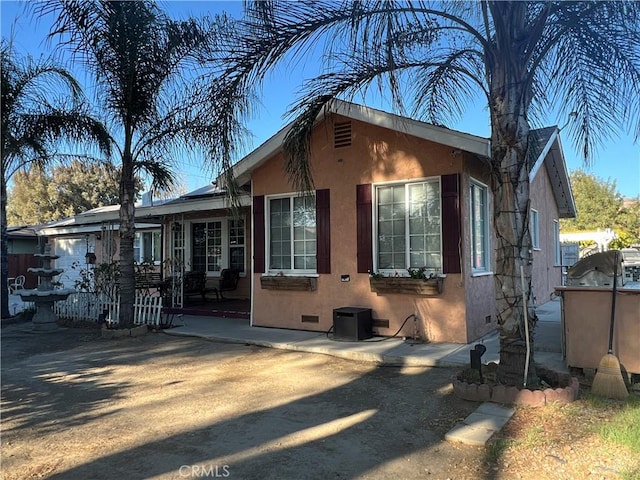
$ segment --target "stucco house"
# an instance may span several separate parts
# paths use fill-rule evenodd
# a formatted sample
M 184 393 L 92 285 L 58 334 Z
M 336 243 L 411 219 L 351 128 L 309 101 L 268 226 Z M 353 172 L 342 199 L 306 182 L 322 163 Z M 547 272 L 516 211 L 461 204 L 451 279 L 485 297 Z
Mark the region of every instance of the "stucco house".
M 136 208 L 136 237 L 134 241 L 134 259 L 137 263 L 151 265 L 166 278 L 179 272 L 200 271 L 206 272 L 207 281 L 214 283 L 223 268 L 232 268 L 241 273 L 238 286 L 232 297 L 249 298 L 249 280 L 247 274 L 250 268 L 249 221 L 249 194 L 239 198 L 239 211 L 233 211 L 230 207 L 224 192 L 212 185 L 208 185 L 174 199 L 162 201 L 153 201 L 147 195 Z M 55 266 L 65 270 L 57 280 L 63 283 L 65 287 L 72 287 L 80 280 L 82 269 L 92 268 L 90 264 L 108 263 L 119 260 L 119 204 L 98 208 L 42 226 L 39 232 L 52 246 L 52 252 L 61 258 L 55 259 Z M 183 306 L 182 297 L 175 299 L 178 308 Z M 89 263 L 88 257 L 91 253 L 95 256 Z
M 166 278 L 177 270 L 206 272 L 207 282 L 215 282 L 223 269 L 233 269 L 241 274 L 234 297 L 251 299 L 251 325 L 329 332 L 333 325 L 335 311 L 350 307 L 371 310 L 373 333 L 380 335 L 420 336 L 432 342 L 470 343 L 496 328 L 494 280 L 493 276 L 492 203 L 487 162 L 490 150 L 489 140 L 338 100 L 318 118 L 311 140 L 310 159 L 316 191 L 311 196 L 294 191 L 283 169 L 282 143 L 291 126 L 287 126 L 233 166 L 233 174 L 246 193 L 239 198 L 240 209 L 231 209 L 220 181 L 161 204 L 142 203 L 136 210 L 136 223 L 139 234 L 139 260 L 153 260 Z M 576 215 L 557 127 L 532 131 L 530 160 L 533 287 L 536 304 L 545 303 L 562 280 L 558 219 Z M 118 206 L 94 210 L 48 226 L 40 232 L 49 237 L 64 269 L 74 260 L 82 263 L 87 252 L 95 252 L 98 263 L 117 258 Z M 419 284 L 427 287 L 406 286 L 410 267 L 434 278 Z
M 494 281 L 493 276 L 492 203 L 487 162 L 490 150 L 489 140 L 358 105 L 337 101 L 317 122 L 311 139 L 310 159 L 316 193 L 311 196 L 294 191 L 283 169 L 282 143 L 290 127 L 284 128 L 234 166 L 234 176 L 251 191 L 252 216 L 251 321 L 253 325 L 328 332 L 332 326 L 334 310 L 349 307 L 371 309 L 374 333 L 381 335 L 412 335 L 417 327 L 428 341 L 468 343 L 496 328 Z M 545 303 L 561 280 L 558 218 L 575 216 L 575 209 L 557 127 L 533 131 L 530 171 L 531 186 L 531 224 L 534 240 L 533 284 L 536 303 Z M 422 268 L 434 278 L 429 292 L 407 293 L 407 289 L 375 286 L 377 277 L 407 276 L 409 268 Z M 417 319 L 401 326 L 414 313 Z

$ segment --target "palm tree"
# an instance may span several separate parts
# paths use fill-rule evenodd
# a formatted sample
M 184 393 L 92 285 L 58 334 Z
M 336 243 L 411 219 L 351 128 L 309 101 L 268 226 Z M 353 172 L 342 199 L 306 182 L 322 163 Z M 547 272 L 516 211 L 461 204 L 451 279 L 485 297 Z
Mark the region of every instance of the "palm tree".
M 440 125 L 458 117 L 478 96 L 488 108 L 488 121 L 491 127 L 491 185 L 495 207 L 494 225 L 497 244 L 495 278 L 501 347 L 499 376 L 502 383 L 521 384 L 525 361 L 524 308 L 531 310 L 531 240 L 528 215 L 529 196 L 528 159 L 531 126 L 546 113 L 556 111 L 561 119 L 575 111 L 578 117 L 569 127 L 569 133 L 582 148 L 586 161 L 592 158 L 594 146 L 620 128 L 631 126 L 640 135 L 640 2 L 604 2 L 444 1 L 344 1 L 338 2 L 250 2 L 244 22 L 244 36 L 220 79 L 212 84 L 211 91 L 225 100 L 221 107 L 227 116 L 242 115 L 247 109 L 248 92 L 255 92 L 268 72 L 283 62 L 311 61 L 307 56 L 325 44 L 323 73 L 305 82 L 299 99 L 289 112 L 296 119 L 283 147 L 288 155 L 287 169 L 293 184 L 305 190 L 311 188 L 312 180 L 308 164 L 309 138 L 315 118 L 336 96 L 349 99 L 376 86 L 391 99 L 396 110 Z M 520 284 L 520 267 L 525 271 L 527 299 L 525 307 Z M 534 384 L 535 376 L 532 358 L 527 384 Z M 528 311 L 532 329 L 535 324 L 535 311 Z M 226 140 L 233 143 L 233 131 Z
M 0 47 L 1 63 L 1 98 L 0 189 L 0 207 L 2 238 L 1 254 L 2 262 L 0 282 L 3 286 L 7 285 L 8 270 L 7 261 L 8 246 L 6 231 L 7 184 L 15 172 L 36 165 L 42 166 L 63 156 L 57 153 L 60 142 L 89 143 L 97 146 L 104 155 L 109 156 L 111 151 L 111 139 L 103 124 L 89 114 L 82 91 L 78 83 L 68 71 L 55 64 L 52 59 L 43 59 L 36 61 L 30 58 L 22 58 L 15 51 L 10 41 L 3 39 Z M 9 316 L 7 295 L 3 291 L 1 309 L 3 318 Z
M 74 0 L 49 0 L 34 4 L 35 13 L 42 16 L 52 14 L 56 19 L 49 38 L 60 38 L 60 46 L 68 48 L 93 77 L 99 102 L 109 119 L 121 163 L 119 228 L 120 242 L 120 325 L 127 328 L 133 326 L 133 306 L 135 287 L 133 246 L 135 231 L 135 178 L 143 174 L 150 176 L 156 189 L 170 188 L 173 180 L 171 167 L 178 147 L 181 155 L 198 151 L 199 146 L 212 146 L 218 138 L 216 127 L 211 120 L 213 110 L 198 102 L 199 80 L 195 76 L 199 70 L 198 53 L 214 42 L 219 25 L 206 19 L 179 21 L 170 20 L 153 1 L 117 1 L 97 0 L 81 2 Z

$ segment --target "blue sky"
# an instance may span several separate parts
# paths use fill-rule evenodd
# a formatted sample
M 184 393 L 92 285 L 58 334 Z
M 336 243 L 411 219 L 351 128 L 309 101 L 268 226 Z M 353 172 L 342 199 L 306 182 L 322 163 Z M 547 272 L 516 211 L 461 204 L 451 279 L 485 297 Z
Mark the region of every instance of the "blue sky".
M 634 144 L 631 132 L 623 132 L 616 138 L 611 139 L 599 148 L 591 167 L 585 167 L 581 157 L 569 138 L 563 135 L 562 140 L 567 166 L 570 171 L 581 168 L 603 180 L 615 181 L 618 192 L 624 196 L 635 198 L 640 196 L 640 145 Z M 252 147 L 256 147 L 278 131 L 286 122 L 283 116 L 289 106 L 296 98 L 295 92 L 299 89 L 302 79 L 310 74 L 308 66 L 304 72 L 281 69 L 269 77 L 265 85 L 262 107 L 257 112 L 257 118 L 248 125 L 253 135 Z M 3 37 L 8 38 L 13 34 L 14 44 L 20 54 L 30 54 L 36 57 L 43 53 L 47 54 L 50 48 L 45 44 L 44 39 L 49 30 L 49 21 L 45 19 L 33 20 L 23 12 L 24 2 L 0 0 L 1 28 Z M 240 14 L 243 4 L 239 1 L 164 1 L 159 4 L 174 17 L 181 17 L 227 11 L 236 17 Z M 470 105 L 467 113 L 460 121 L 447 126 L 454 129 L 486 137 L 490 134 L 486 112 L 483 105 Z M 208 169 L 190 165 L 185 171 L 182 180 L 190 191 L 211 182 L 211 176 Z M 390 110 L 382 99 L 371 99 L 367 105 L 385 110 Z M 558 119 L 550 116 L 547 120 L 548 125 L 563 125 L 567 120 L 563 118 Z M 84 76 L 75 71 L 76 76 L 82 81 Z

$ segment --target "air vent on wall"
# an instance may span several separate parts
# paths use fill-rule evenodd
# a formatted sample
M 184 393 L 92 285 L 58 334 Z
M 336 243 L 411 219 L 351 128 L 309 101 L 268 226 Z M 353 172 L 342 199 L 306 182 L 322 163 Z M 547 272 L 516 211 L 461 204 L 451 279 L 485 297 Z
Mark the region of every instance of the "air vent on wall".
M 319 323 L 319 318 L 318 316 L 308 315 L 302 315 L 301 318 L 301 322 L 304 323 Z
M 351 146 L 351 122 L 334 123 L 334 148 L 338 148 Z
M 382 328 L 389 328 L 389 320 L 387 319 L 373 319 L 372 321 L 372 325 L 373 327 Z

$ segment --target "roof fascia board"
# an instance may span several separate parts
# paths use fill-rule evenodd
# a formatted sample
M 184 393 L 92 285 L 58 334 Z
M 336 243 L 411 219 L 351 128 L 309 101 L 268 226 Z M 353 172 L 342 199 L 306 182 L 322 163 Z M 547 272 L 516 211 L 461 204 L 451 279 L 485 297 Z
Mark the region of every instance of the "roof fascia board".
M 567 198 L 568 202 L 568 207 L 570 210 L 569 215 L 565 218 L 575 218 L 577 214 L 577 209 L 570 182 L 569 176 L 561 142 L 561 139 L 558 133 L 556 139 L 558 146 L 558 153 L 559 159 L 555 159 L 556 166 L 563 176 L 562 181 L 565 186 L 566 184 L 568 194 Z M 559 130 L 556 131 L 559 133 Z
M 83 225 L 59 227 L 50 227 L 44 228 L 39 231 L 39 235 L 44 236 L 52 236 L 72 234 L 100 232 L 102 228 L 102 224 L 92 224 L 90 225 Z M 157 229 L 161 228 L 161 225 L 156 223 L 136 223 L 134 227 L 138 230 L 153 229 Z M 119 230 L 119 224 L 113 224 L 113 230 Z
M 136 218 L 142 218 L 154 216 L 165 215 L 213 210 L 220 210 L 230 208 L 228 198 L 200 198 L 192 200 L 188 200 L 175 204 L 166 204 L 155 207 L 148 207 L 149 212 L 140 212 L 136 214 Z M 243 195 L 239 198 L 240 206 L 251 206 L 251 199 L 250 195 Z
M 490 158 L 490 141 L 485 138 L 433 125 L 368 107 L 361 105 L 344 102 L 337 102 L 336 107 L 332 108 L 332 112 L 360 121 L 411 135 L 420 138 L 486 157 Z
M 361 105 L 334 99 L 329 111 L 349 118 L 414 136 L 465 151 L 488 158 L 490 158 L 490 141 L 485 138 L 429 124 Z M 284 140 L 294 122 L 290 122 L 272 137 L 242 159 L 232 167 L 232 174 L 241 185 L 249 181 L 250 172 L 272 156 L 280 151 Z M 322 120 L 325 116 L 325 112 L 321 111 L 316 121 Z
M 157 206 L 141 207 L 136 209 L 135 218 L 141 220 L 166 215 L 189 212 L 215 210 L 229 208 L 226 198 L 199 198 L 195 200 L 188 200 L 173 205 L 169 204 L 165 204 Z M 113 224 L 116 226 L 119 219 L 119 212 L 115 209 L 114 211 L 97 213 L 93 214 L 81 215 L 49 225 L 41 230 L 45 235 L 53 234 L 44 232 L 68 233 L 79 232 L 84 228 L 94 229 L 93 225 L 98 225 L 103 222 L 117 222 Z M 243 195 L 240 198 L 240 206 L 248 206 L 252 203 L 249 195 Z
M 548 140 L 535 162 L 529 173 L 529 182 L 532 182 L 540 168 L 544 162 L 554 142 L 558 136 L 558 129 L 556 128 L 554 132 L 550 135 Z

